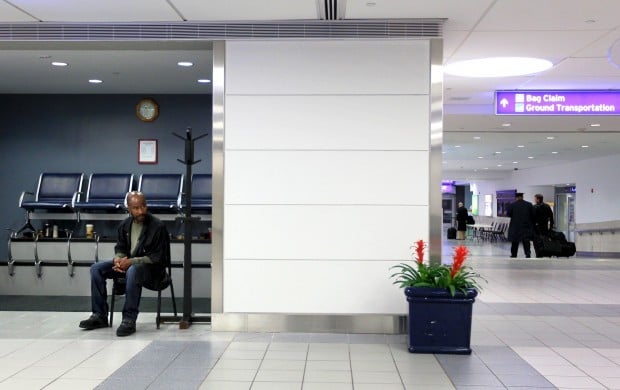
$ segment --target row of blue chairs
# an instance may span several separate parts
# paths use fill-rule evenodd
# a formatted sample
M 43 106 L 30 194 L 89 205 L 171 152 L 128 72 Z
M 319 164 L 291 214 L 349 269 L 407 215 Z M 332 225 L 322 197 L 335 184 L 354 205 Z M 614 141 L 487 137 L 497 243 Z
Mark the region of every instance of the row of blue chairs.
M 127 193 L 135 188 L 144 193 L 147 199 L 149 209 L 154 213 L 177 212 L 182 213 L 187 212 L 187 198 L 184 194 L 184 174 L 140 174 L 137 189 L 134 185 L 134 175 L 129 173 L 92 173 L 89 177 L 87 188 L 83 190 L 84 173 L 42 173 L 39 178 L 36 192 L 22 192 L 19 199 L 19 207 L 26 210 L 26 222 L 30 222 L 30 214 L 36 210 L 75 212 L 79 216 L 79 212 L 109 212 L 126 210 L 127 204 L 126 197 Z M 192 194 L 192 212 L 201 213 L 210 213 L 212 206 L 212 174 L 193 174 L 191 178 Z

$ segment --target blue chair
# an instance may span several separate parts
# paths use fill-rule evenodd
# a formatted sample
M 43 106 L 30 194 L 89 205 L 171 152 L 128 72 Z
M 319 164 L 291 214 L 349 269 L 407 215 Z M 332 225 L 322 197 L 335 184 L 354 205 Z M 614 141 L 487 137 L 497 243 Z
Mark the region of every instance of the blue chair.
M 149 210 L 153 212 L 177 212 L 182 191 L 183 181 L 183 174 L 142 174 L 139 181 L 138 190 L 144 194 L 147 200 Z
M 201 213 L 206 213 L 210 214 L 212 209 L 212 174 L 193 174 L 191 179 L 192 191 L 191 201 L 192 205 L 192 212 Z M 185 211 L 187 204 L 187 200 L 184 195 L 180 204 L 179 205 L 179 209 Z
M 133 186 L 133 174 L 119 173 L 92 173 L 90 177 L 85 199 L 82 201 L 76 200 L 72 206 L 75 211 L 90 211 L 94 210 L 117 211 L 126 209 L 126 194 L 131 191 Z
M 39 178 L 36 193 L 23 191 L 19 199 L 19 207 L 26 210 L 26 222 L 23 227 L 18 230 L 17 233 L 27 230 L 36 231 L 31 224 L 31 214 L 36 210 L 63 212 L 61 211 L 73 212 L 71 205 L 79 198 L 79 194 L 81 190 L 83 179 L 83 173 L 42 173 Z M 27 199 L 32 197 L 33 195 L 35 199 Z

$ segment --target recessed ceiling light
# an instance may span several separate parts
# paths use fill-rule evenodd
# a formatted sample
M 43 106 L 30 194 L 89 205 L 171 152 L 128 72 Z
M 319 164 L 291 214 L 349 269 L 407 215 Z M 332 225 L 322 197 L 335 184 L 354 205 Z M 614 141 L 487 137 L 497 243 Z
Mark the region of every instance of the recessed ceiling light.
M 482 169 L 487 170 L 490 168 L 486 167 Z
M 511 163 L 515 164 L 518 164 L 518 161 L 514 161 Z
M 368 2 L 367 1 L 366 6 L 371 7 L 373 7 L 377 4 L 374 2 Z
M 211 83 L 211 80 L 209 79 L 198 79 L 197 82 L 200 83 Z
M 478 140 L 482 138 L 479 136 L 474 136 L 473 139 L 474 139 Z
M 524 148 L 524 145 L 519 145 L 516 147 L 520 148 Z
M 485 157 L 481 156 L 476 157 L 479 159 L 483 159 Z
M 505 127 L 510 127 L 511 125 L 511 123 L 502 123 L 502 125 L 500 126 Z
M 94 84 L 98 84 L 103 83 L 103 81 L 99 79 L 89 79 L 88 82 Z
M 558 154 L 558 152 L 557 151 L 553 151 L 550 153 L 554 154 Z
M 549 136 L 547 137 L 546 138 L 546 139 L 551 140 L 555 139 L 555 137 L 553 136 Z
M 444 67 L 444 72 L 451 75 L 466 77 L 501 77 L 525 75 L 534 74 L 548 69 L 552 67 L 553 63 L 544 59 L 524 57 L 492 57 L 472 60 L 459 61 L 448 64 Z
M 181 61 L 177 63 L 178 66 L 185 67 L 190 67 L 194 65 L 192 62 L 186 61 Z
M 602 125 L 599 123 L 594 123 L 590 124 L 590 127 L 599 127 Z
M 59 62 L 55 61 L 51 63 L 51 65 L 59 67 L 64 67 L 68 65 L 68 64 L 64 62 Z
M 496 151 L 495 154 L 500 154 L 503 152 L 499 151 Z
M 528 156 L 528 159 L 534 159 L 534 157 L 532 156 Z
M 497 164 L 497 167 L 501 167 L 504 165 L 500 164 Z
M 580 147 L 584 148 L 588 148 L 590 146 L 588 145 L 583 145 Z

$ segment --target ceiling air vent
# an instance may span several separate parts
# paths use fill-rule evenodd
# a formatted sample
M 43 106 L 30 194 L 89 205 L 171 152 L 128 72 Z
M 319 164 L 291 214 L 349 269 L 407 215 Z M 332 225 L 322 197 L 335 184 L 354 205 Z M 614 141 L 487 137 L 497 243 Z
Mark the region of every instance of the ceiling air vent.
M 444 19 L 367 20 L 331 20 L 343 16 L 342 5 L 345 0 L 316 0 L 326 6 L 326 20 L 238 23 L 231 22 L 191 23 L 87 23 L 24 23 L 0 24 L 0 41 L 51 41 L 55 40 L 68 41 L 108 41 L 141 40 L 150 41 L 175 40 L 255 39 L 278 39 L 295 38 L 299 39 L 336 38 L 373 38 L 388 39 L 441 37 Z
M 317 4 L 319 9 L 320 18 L 323 20 L 338 20 L 343 18 L 342 12 L 338 12 L 343 10 L 339 10 L 338 3 L 340 2 L 337 0 L 317 0 Z M 344 4 L 345 0 L 340 0 L 341 8 Z

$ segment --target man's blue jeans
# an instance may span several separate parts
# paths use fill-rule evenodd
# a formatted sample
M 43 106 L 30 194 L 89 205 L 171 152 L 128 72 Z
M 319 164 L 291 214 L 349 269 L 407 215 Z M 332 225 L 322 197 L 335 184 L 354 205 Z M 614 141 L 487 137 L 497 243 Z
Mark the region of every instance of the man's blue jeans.
M 118 278 L 126 278 L 126 286 L 125 301 L 123 309 L 123 320 L 136 321 L 139 311 L 139 305 L 141 297 L 142 285 L 150 275 L 149 265 L 137 264 L 130 266 L 126 273 L 117 272 L 112 270 L 113 266 L 113 261 L 106 261 L 93 264 L 90 269 L 91 273 L 91 298 L 92 312 L 99 315 L 103 318 L 107 318 L 109 309 L 107 301 L 107 287 L 106 283 L 107 279 Z

